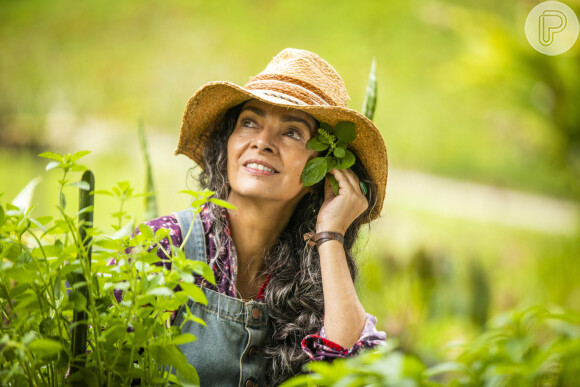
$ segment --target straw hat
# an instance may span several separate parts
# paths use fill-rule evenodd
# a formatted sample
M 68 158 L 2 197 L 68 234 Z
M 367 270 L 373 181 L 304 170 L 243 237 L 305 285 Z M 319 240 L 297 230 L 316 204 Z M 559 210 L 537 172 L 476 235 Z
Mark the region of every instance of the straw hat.
M 355 124 L 357 131 L 357 138 L 347 146 L 362 163 L 377 188 L 377 204 L 370 212 L 370 220 L 377 218 L 383 206 L 388 172 L 388 165 L 385 145 L 381 135 L 373 123 L 361 113 L 347 108 L 348 94 L 343 81 L 334 68 L 316 54 L 304 50 L 292 49 L 285 49 L 273 58 L 264 71 L 252 78 L 244 87 L 228 82 L 210 82 L 200 88 L 189 100 L 185 109 L 177 148 L 174 154 L 184 154 L 192 159 L 203 168 L 203 150 L 206 139 L 217 123 L 230 108 L 250 99 L 255 99 L 275 105 L 303 111 L 318 120 L 334 127 L 338 122 L 349 121 Z

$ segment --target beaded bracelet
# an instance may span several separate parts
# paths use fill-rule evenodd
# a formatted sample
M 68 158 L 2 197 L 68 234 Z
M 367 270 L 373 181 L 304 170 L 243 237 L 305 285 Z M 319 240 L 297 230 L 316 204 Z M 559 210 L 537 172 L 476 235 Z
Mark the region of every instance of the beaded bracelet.
M 315 234 L 311 233 L 304 234 L 304 239 L 307 243 L 309 247 L 313 247 L 315 244 L 318 249 L 323 243 L 332 240 L 336 240 L 343 244 L 344 242 L 344 238 L 342 234 L 335 232 L 330 232 L 324 231 L 326 232 L 320 232 Z

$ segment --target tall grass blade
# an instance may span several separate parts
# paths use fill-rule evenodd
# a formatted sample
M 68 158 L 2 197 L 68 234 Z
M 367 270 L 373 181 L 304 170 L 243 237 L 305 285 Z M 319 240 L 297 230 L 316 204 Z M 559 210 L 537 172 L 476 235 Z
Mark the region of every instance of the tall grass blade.
M 142 119 L 140 119 L 138 125 L 138 131 L 140 147 L 143 153 L 146 169 L 146 185 L 145 190 L 146 194 L 144 199 L 145 215 L 145 219 L 153 219 L 158 217 L 158 212 L 157 199 L 155 191 L 154 181 L 153 180 L 151 163 L 147 146 L 144 128 L 144 124 Z
M 371 120 L 373 119 L 375 111 L 377 94 L 377 87 L 376 66 L 376 62 L 374 57 L 373 59 L 369 74 L 368 82 L 366 90 L 364 102 L 363 101 L 362 111 L 365 116 Z

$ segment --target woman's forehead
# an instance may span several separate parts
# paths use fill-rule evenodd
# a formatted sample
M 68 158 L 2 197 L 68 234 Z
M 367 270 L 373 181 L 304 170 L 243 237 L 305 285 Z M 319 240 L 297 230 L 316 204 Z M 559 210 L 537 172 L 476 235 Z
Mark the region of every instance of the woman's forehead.
M 256 99 L 253 99 L 246 102 L 243 107 L 242 111 L 246 110 L 250 110 L 259 115 L 274 114 L 282 116 L 294 116 L 301 119 L 306 121 L 310 124 L 309 126 L 314 130 L 317 126 L 317 120 L 308 114 L 300 110 L 289 107 L 288 108 L 267 103 Z

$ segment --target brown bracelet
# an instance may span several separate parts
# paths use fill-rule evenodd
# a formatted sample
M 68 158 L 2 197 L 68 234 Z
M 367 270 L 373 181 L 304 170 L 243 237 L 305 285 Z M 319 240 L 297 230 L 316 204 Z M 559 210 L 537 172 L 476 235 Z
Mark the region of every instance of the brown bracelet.
M 344 238 L 342 234 L 335 232 L 330 232 L 324 231 L 326 232 L 320 232 L 315 234 L 311 233 L 304 234 L 304 239 L 307 243 L 309 247 L 313 247 L 315 244 L 318 249 L 322 243 L 332 240 L 336 240 L 343 244 L 344 242 Z

